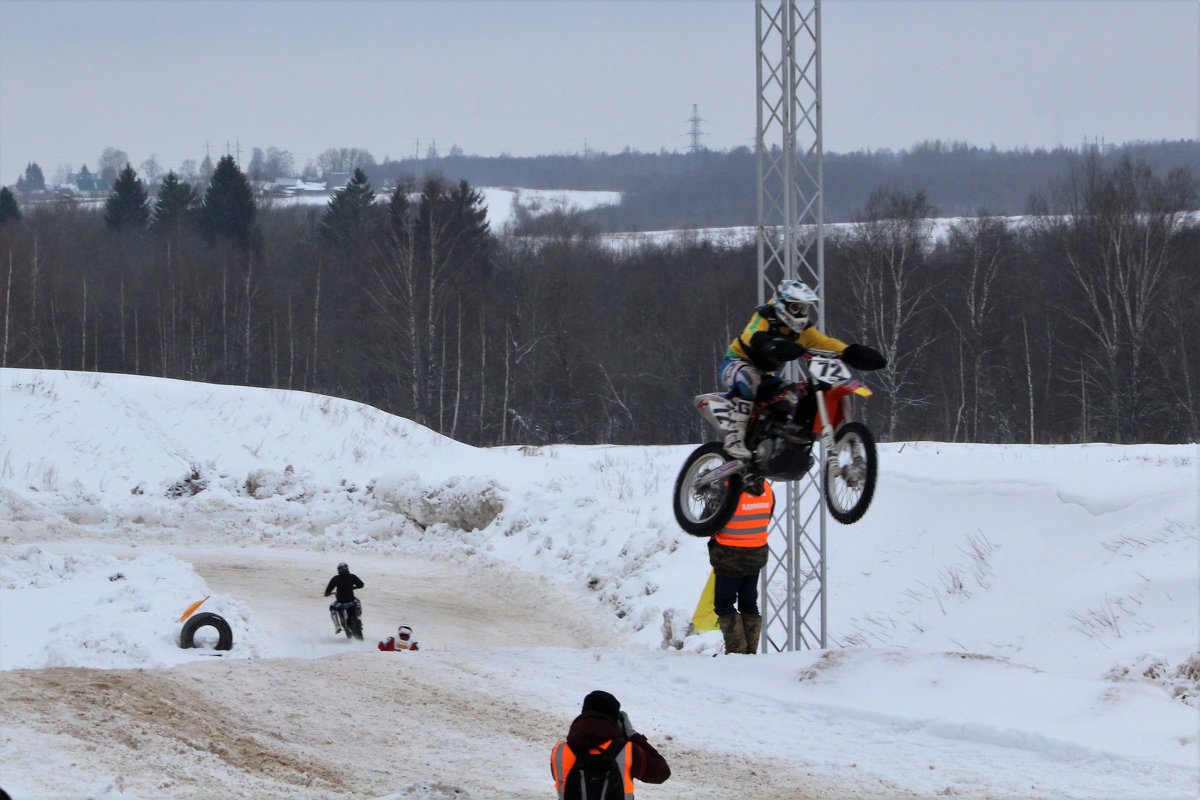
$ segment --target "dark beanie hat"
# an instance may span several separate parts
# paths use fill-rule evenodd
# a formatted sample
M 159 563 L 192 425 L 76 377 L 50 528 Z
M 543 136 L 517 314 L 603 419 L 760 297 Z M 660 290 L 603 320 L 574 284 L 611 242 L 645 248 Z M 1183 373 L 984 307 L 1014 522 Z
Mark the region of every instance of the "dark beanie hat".
M 589 693 L 583 700 L 582 711 L 593 711 L 604 715 L 614 720 L 618 719 L 620 711 L 620 702 L 611 694 L 601 690 L 596 690 Z

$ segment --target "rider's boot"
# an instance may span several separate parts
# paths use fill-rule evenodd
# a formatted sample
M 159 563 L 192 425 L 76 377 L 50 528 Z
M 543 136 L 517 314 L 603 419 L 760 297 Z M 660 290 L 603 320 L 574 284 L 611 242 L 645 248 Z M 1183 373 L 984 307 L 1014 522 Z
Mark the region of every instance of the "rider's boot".
M 718 621 L 724 640 L 726 654 L 745 653 L 746 649 L 746 640 L 742 616 L 736 612 L 719 616 Z
M 338 613 L 334 610 L 331 610 L 330 613 L 334 624 L 335 630 L 335 634 L 342 632 L 342 629 Z
M 725 435 L 724 446 L 726 453 L 735 459 L 749 459 L 751 454 L 744 441 L 746 430 L 750 415 L 734 406 L 729 413 L 729 427 Z
M 742 616 L 744 634 L 746 642 L 746 647 L 743 652 L 747 654 L 753 654 L 757 653 L 759 649 L 762 627 L 762 616 L 758 614 L 753 614 L 743 613 Z

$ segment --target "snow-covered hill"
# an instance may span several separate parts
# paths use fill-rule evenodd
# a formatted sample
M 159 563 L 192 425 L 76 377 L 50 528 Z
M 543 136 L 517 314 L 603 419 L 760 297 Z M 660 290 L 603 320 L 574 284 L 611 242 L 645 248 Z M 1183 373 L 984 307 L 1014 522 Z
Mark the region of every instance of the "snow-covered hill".
M 1191 798 L 1198 793 L 1200 473 L 1195 446 L 1009 447 L 912 443 L 883 446 L 878 498 L 862 523 L 829 529 L 829 586 L 832 650 L 718 659 L 719 635 L 681 636 L 708 572 L 704 545 L 675 527 L 668 498 L 686 447 L 471 448 L 368 406 L 316 395 L 124 376 L 0 370 L 0 779 L 12 797 L 544 797 L 550 793 L 547 753 L 592 688 L 610 689 L 675 769 L 669 783 L 639 791 L 646 798 L 816 797 Z M 336 562 L 345 559 L 364 580 L 364 644 L 334 637 L 322 592 Z M 233 651 L 179 650 L 177 617 L 189 603 L 205 596 L 235 629 Z M 379 653 L 372 644 L 403 621 L 415 627 L 420 653 Z

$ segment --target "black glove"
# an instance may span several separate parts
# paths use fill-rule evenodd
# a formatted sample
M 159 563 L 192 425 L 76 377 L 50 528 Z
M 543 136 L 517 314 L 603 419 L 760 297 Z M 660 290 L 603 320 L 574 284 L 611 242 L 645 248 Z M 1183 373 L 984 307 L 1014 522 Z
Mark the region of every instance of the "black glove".
M 750 346 L 753 360 L 761 367 L 765 367 L 770 371 L 774 371 L 786 363 L 800 357 L 804 352 L 804 348 L 792 340 L 778 336 L 773 336 L 765 331 L 759 331 L 751 337 Z
M 768 340 L 765 344 L 765 349 L 769 356 L 773 359 L 784 363 L 792 361 L 800 357 L 804 352 L 804 348 L 795 342 L 787 339 L 776 338 Z
M 622 711 L 619 714 L 619 726 L 626 739 L 630 739 L 637 734 L 633 727 L 626 712 Z
M 861 344 L 849 344 L 843 352 L 841 358 L 848 365 L 858 370 L 869 371 L 877 370 L 887 366 L 887 359 L 875 349 Z

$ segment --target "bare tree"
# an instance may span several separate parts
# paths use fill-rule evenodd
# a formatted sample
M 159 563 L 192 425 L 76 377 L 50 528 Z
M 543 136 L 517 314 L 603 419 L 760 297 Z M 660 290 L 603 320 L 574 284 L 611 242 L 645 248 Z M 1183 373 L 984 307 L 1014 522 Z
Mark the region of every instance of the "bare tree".
M 432 414 L 435 378 L 440 417 L 442 391 L 444 384 L 444 360 L 437 357 L 444 347 L 445 313 L 462 288 L 480 277 L 489 257 L 490 237 L 481 195 L 464 181 L 449 187 L 439 178 L 429 178 L 424 184 L 416 210 L 415 253 L 418 275 L 423 332 L 423 406 L 427 415 Z
M 1174 379 L 1169 380 L 1176 402 L 1183 410 L 1182 416 L 1185 425 L 1181 438 L 1185 441 L 1200 441 L 1200 411 L 1197 394 L 1194 385 L 1197 377 L 1195 373 L 1197 365 L 1193 360 L 1200 338 L 1200 316 L 1197 312 L 1197 304 L 1200 300 L 1200 274 L 1194 269 L 1188 274 L 1178 275 L 1167 291 L 1163 320 L 1165 328 L 1164 351 L 1175 355 L 1164 359 L 1163 370 L 1166 375 L 1177 375 Z M 1194 254 L 1191 260 L 1196 263 Z
M 141 172 L 147 177 L 147 186 L 152 186 L 156 185 L 161 177 L 165 174 L 163 169 L 153 153 L 147 160 L 143 161 L 140 167 Z
M 11 318 L 11 295 L 13 268 L 13 254 L 11 244 L 8 250 L 8 266 L 5 293 L 5 310 L 3 330 L 3 340 L 0 346 L 0 369 L 8 366 L 9 337 Z
M 965 425 L 964 437 L 970 441 L 980 441 L 980 420 L 989 415 L 995 391 L 990 383 L 989 356 L 1003 344 L 998 323 L 999 313 L 1007 293 L 1002 291 L 1002 283 L 1017 248 L 1006 220 L 994 217 L 968 218 L 950 228 L 943 254 L 942 281 L 938 301 L 954 329 L 960 358 L 960 403 L 955 425 L 956 434 L 961 421 Z
M 1148 367 L 1154 328 L 1166 310 L 1168 278 L 1175 266 L 1174 244 L 1184 229 L 1185 213 L 1196 195 L 1195 182 L 1189 171 L 1174 170 L 1164 179 L 1157 178 L 1146 165 L 1123 160 L 1111 170 L 1105 169 L 1098 153 L 1093 150 L 1055 187 L 1054 198 L 1059 215 L 1043 217 L 1039 227 L 1065 264 L 1075 286 L 1079 302 L 1066 311 L 1087 338 L 1088 381 L 1103 402 L 1105 430 L 1118 442 L 1137 441 L 1152 433 L 1150 427 L 1159 410 Z
M 327 176 L 331 173 L 336 172 L 350 173 L 359 168 L 368 169 L 376 166 L 375 158 L 367 151 L 359 148 L 330 148 L 318 155 L 316 162 L 316 166 L 321 176 Z
M 848 241 L 850 260 L 848 271 L 853 302 L 852 326 L 861 341 L 878 347 L 888 360 L 888 367 L 876 374 L 886 394 L 887 404 L 886 432 L 889 439 L 898 436 L 901 414 L 906 408 L 927 404 L 927 396 L 916 388 L 921 384 L 911 367 L 919 363 L 923 352 L 933 341 L 932 334 L 921 325 L 928 308 L 932 284 L 927 266 L 933 211 L 922 192 L 911 195 L 895 192 L 876 191 L 870 198 L 859 222 L 854 225 Z
M 270 147 L 267 151 L 265 168 L 267 180 L 282 177 L 293 177 L 296 173 L 294 157 L 289 151 L 274 147 Z
M 418 271 L 416 238 L 417 208 L 409 201 L 410 186 L 404 183 L 396 187 L 389 202 L 388 223 L 379 266 L 374 269 L 374 291 L 368 289 L 368 297 L 379 313 L 380 323 L 386 333 L 378 358 L 397 382 L 415 420 L 424 424 L 428 419 L 422 393 L 424 360 L 419 353 L 421 346 L 419 335 Z
M 98 161 L 98 172 L 101 177 L 111 181 L 115 180 L 117 175 L 130 161 L 129 156 L 122 150 L 110 146 L 103 150 Z

